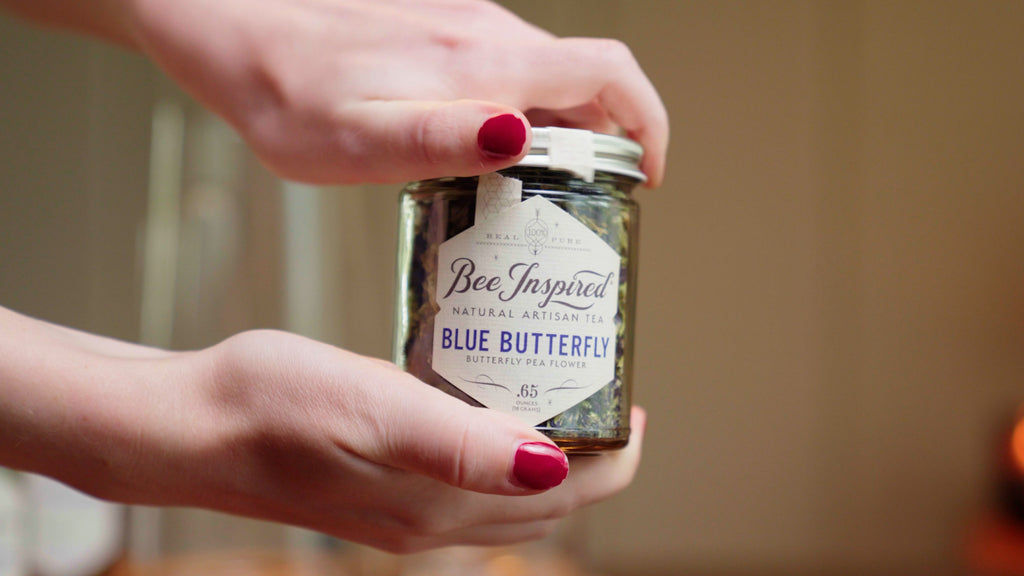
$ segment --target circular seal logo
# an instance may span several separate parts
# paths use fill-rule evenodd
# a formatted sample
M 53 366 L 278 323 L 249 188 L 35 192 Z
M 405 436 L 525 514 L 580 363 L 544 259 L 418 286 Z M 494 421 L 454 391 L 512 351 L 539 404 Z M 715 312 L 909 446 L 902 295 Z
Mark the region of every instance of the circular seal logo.
M 524 229 L 524 234 L 527 244 L 529 250 L 532 255 L 538 255 L 543 249 L 548 239 L 549 231 L 547 224 L 539 218 L 539 210 L 537 210 L 535 217 L 527 222 Z

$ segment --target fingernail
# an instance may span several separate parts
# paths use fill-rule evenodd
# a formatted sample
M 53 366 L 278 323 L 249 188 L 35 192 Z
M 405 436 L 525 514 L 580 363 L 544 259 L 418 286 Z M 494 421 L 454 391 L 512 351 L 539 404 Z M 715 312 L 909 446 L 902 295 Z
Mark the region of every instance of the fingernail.
M 513 471 L 516 480 L 522 485 L 530 489 L 541 490 L 552 488 L 561 484 L 568 474 L 568 461 L 566 455 L 556 447 L 546 443 L 538 442 L 530 442 L 519 445 L 515 457 Z
M 522 150 L 526 140 L 526 129 L 522 119 L 512 114 L 503 114 L 489 118 L 478 131 L 478 146 L 484 152 L 490 155 L 504 158 L 518 155 Z

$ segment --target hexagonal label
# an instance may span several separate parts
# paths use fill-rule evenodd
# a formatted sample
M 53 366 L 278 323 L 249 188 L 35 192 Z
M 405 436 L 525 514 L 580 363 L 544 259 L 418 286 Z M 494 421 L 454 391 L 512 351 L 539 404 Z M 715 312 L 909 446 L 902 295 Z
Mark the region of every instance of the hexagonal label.
M 515 415 L 535 426 L 582 401 L 612 381 L 615 373 L 620 255 L 575 218 L 541 196 L 534 196 L 462 232 L 440 246 L 432 366 L 436 372 L 485 406 Z

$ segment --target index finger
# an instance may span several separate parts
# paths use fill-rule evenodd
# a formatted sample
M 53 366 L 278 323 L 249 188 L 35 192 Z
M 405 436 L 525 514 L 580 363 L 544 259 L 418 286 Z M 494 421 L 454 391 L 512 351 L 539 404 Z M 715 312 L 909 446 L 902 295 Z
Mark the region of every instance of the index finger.
M 525 90 L 525 102 L 518 103 L 523 109 L 540 108 L 555 110 L 571 108 L 594 101 L 604 108 L 610 118 L 625 131 L 626 135 L 640 143 L 646 150 L 640 167 L 648 177 L 648 187 L 657 187 L 663 181 L 669 134 L 668 114 L 657 91 L 625 44 L 616 40 L 584 38 L 564 38 L 539 48 L 520 60 L 518 86 Z

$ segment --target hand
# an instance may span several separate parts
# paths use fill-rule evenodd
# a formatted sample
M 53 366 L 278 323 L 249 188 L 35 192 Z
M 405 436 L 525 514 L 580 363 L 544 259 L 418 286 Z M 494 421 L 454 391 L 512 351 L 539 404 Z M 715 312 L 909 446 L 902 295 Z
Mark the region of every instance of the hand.
M 319 183 L 396 182 L 443 176 L 473 175 L 511 166 L 528 151 L 527 118 L 542 124 L 610 131 L 619 126 L 647 150 L 641 166 L 653 187 L 662 181 L 668 137 L 667 115 L 659 96 L 627 48 L 618 41 L 598 39 L 559 39 L 486 0 L 117 0 L 127 3 L 125 22 L 128 37 L 198 99 L 231 123 L 269 167 L 288 178 Z M 486 120 L 511 114 L 493 130 L 480 132 Z
M 11 425 L 8 433 L 0 436 L 0 463 L 47 474 L 100 497 L 128 503 L 200 507 L 298 525 L 388 550 L 406 552 L 454 544 L 502 544 L 542 537 L 568 512 L 621 491 L 631 480 L 638 466 L 645 419 L 642 410 L 633 412 L 634 436 L 627 449 L 600 457 L 573 459 L 568 477 L 557 487 L 566 460 L 550 441 L 519 420 L 491 410 L 471 407 L 420 382 L 391 364 L 353 354 L 294 335 L 269 331 L 247 332 L 200 352 L 157 353 L 145 348 L 88 337 L 8 313 L 0 316 L 0 348 L 13 352 L 0 365 L 8 384 L 0 395 L 0 418 Z M 536 456 L 519 452 L 524 445 Z

